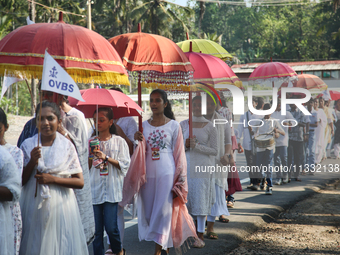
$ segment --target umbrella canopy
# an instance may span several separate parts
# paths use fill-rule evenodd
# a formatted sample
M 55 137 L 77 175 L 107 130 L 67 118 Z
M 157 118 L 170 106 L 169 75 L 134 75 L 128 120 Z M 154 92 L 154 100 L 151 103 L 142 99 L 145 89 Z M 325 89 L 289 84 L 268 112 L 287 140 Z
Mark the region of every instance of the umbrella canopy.
M 291 85 L 287 82 L 283 83 L 281 87 L 288 87 L 292 85 L 294 87 L 304 88 L 309 90 L 313 89 L 322 90 L 326 90 L 328 87 L 323 80 L 321 80 L 318 76 L 310 74 L 299 74 L 298 76 L 297 74 L 298 80 L 293 81 Z
M 326 90 L 321 93 L 323 94 L 319 94 L 317 97 L 317 98 L 322 97 L 326 100 L 329 101 L 327 100 L 333 101 L 333 100 L 335 101 L 340 99 L 340 92 L 332 90 Z
M 186 52 L 185 54 L 188 58 L 192 64 L 195 70 L 193 77 L 194 77 L 194 83 L 204 83 L 211 86 L 215 87 L 215 85 L 220 84 L 225 84 L 234 85 L 242 89 L 242 83 L 229 66 L 224 62 L 220 59 L 211 55 L 201 53 L 191 52 Z
M 268 81 L 273 84 L 273 87 L 278 87 L 284 82 L 289 81 L 293 81 L 297 79 L 297 75 L 295 71 L 288 65 L 284 63 L 278 62 L 270 62 L 268 63 L 262 64 L 257 67 L 252 73 L 249 78 L 248 81 L 250 85 L 257 84 L 266 83 L 264 82 Z
M 139 32 L 133 33 L 129 33 L 113 37 L 109 41 L 116 50 L 122 59 L 124 65 L 132 74 L 132 76 L 140 81 L 143 87 L 161 88 L 161 89 L 178 91 L 179 90 L 189 90 L 189 87 L 193 72 L 193 67 L 181 49 L 173 42 L 169 39 L 162 36 L 140 32 L 140 26 L 139 28 Z
M 190 42 L 192 42 L 192 51 L 195 52 L 207 54 L 214 56 L 223 60 L 224 61 L 230 61 L 233 59 L 232 55 L 225 50 L 222 46 L 215 42 L 210 40 L 204 39 L 193 39 L 191 40 L 187 40 L 179 42 L 176 44 L 185 52 L 189 52 L 190 50 Z
M 95 111 L 97 107 L 111 107 L 113 111 L 115 119 L 128 116 L 139 116 L 143 110 L 128 96 L 118 91 L 114 90 L 103 89 L 97 88 L 92 89 L 81 90 L 82 96 L 85 102 L 80 101 L 70 97 L 68 99 L 71 106 L 83 112 L 86 118 L 92 118 Z
M 58 23 L 40 23 L 23 26 L 13 31 L 4 37 L 0 42 L 0 75 L 17 76 L 21 75 L 26 78 L 36 77 L 41 80 L 45 50 L 48 49 L 49 54 L 67 71 L 76 82 L 89 83 L 129 85 L 128 76 L 119 56 L 115 50 L 105 38 L 95 32 L 80 26 L 65 24 L 62 20 L 62 12 Z

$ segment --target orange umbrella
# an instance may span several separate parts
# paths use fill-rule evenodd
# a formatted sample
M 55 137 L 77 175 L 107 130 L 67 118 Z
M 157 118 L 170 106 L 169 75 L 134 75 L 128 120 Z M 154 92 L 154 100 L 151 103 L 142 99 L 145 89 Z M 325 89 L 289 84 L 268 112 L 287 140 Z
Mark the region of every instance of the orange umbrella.
M 295 87 L 304 88 L 309 90 L 311 89 L 326 90 L 328 87 L 323 80 L 321 80 L 318 76 L 310 74 L 300 74 L 296 76 L 299 77 L 297 78 L 299 79 L 292 82 L 293 87 Z M 288 87 L 290 83 L 284 82 L 281 87 Z
M 122 59 L 125 66 L 138 83 L 138 102 L 141 107 L 141 86 L 145 87 L 160 88 L 165 90 L 178 91 L 189 91 L 189 86 L 192 80 L 194 70 L 191 64 L 181 49 L 173 42 L 169 39 L 158 35 L 150 34 L 141 32 L 140 24 L 138 24 L 138 33 L 129 33 L 113 37 L 109 41 L 114 47 Z M 142 124 L 140 116 L 139 125 L 141 131 Z
M 128 76 L 119 56 L 115 50 L 106 39 L 97 33 L 86 28 L 74 25 L 69 25 L 62 21 L 62 13 L 60 13 L 59 22 L 55 23 L 40 23 L 23 26 L 13 31 L 4 37 L 0 42 L 0 75 L 18 76 L 20 74 L 27 79 L 32 77 L 41 79 L 45 51 L 47 47 L 49 53 L 71 76 L 76 82 L 89 83 L 129 85 Z

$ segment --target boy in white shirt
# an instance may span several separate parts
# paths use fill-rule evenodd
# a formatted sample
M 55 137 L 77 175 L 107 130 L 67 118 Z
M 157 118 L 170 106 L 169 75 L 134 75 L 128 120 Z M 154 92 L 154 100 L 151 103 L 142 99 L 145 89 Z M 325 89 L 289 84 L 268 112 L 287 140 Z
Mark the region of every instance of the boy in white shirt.
M 257 168 L 258 166 L 261 171 L 264 178 L 264 172 L 266 172 L 266 176 L 267 186 L 265 194 L 272 195 L 272 177 L 273 159 L 275 148 L 275 143 L 264 148 L 257 147 L 256 162 Z M 273 135 L 276 139 L 281 135 L 285 136 L 285 133 L 278 121 L 270 117 L 270 114 L 264 116 L 263 120 L 263 125 L 254 128 L 255 138 L 261 135 Z M 266 103 L 263 108 L 264 111 L 270 109 L 270 104 Z

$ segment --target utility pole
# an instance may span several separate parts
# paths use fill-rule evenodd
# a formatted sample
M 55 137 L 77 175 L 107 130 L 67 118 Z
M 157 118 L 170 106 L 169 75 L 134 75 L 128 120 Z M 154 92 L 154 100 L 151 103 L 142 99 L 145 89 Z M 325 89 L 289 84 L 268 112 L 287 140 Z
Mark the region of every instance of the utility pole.
M 92 30 L 91 17 L 91 4 L 94 3 L 90 0 L 88 0 L 87 3 L 87 28 L 90 30 Z
M 36 87 L 35 80 L 33 77 L 31 80 L 31 91 L 32 95 L 31 110 L 31 115 L 33 116 L 35 113 L 35 109 L 37 98 L 36 91 Z M 35 21 L 35 3 L 33 2 L 31 2 L 31 19 L 34 23 Z

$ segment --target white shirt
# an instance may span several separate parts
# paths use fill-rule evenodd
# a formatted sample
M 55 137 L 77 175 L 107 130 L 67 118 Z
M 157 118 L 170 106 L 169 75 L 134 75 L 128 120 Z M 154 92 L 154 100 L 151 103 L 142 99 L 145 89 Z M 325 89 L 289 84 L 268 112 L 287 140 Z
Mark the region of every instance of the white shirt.
M 137 124 L 133 117 L 122 117 L 117 120 L 116 124 L 121 127 L 121 128 L 125 134 L 129 139 L 132 142 L 134 142 L 134 134 L 138 131 Z
M 279 138 L 276 139 L 276 147 L 284 146 L 288 147 L 289 136 L 288 131 L 289 127 L 286 127 L 288 124 L 289 123 L 285 122 L 284 123 L 286 126 L 282 126 L 282 121 L 290 119 L 293 120 L 295 119 L 291 113 L 287 111 L 286 114 L 287 115 L 281 115 L 281 112 L 279 111 L 275 111 L 272 115 L 271 113 L 271 118 L 280 120 L 278 121 L 285 134 L 284 136 L 280 135 Z
M 259 127 L 254 127 L 253 129 L 256 137 L 262 134 L 268 134 L 272 132 L 274 128 L 276 128 L 282 131 L 284 131 L 278 121 L 273 119 L 271 116 L 269 119 L 262 119 L 263 123 L 263 125 Z M 275 142 L 272 146 L 265 148 L 261 148 L 257 147 L 257 152 L 261 152 L 267 150 L 271 150 L 275 149 Z M 281 134 L 280 135 L 281 137 Z
M 85 117 L 83 113 L 84 112 L 82 112 L 75 108 L 73 108 L 67 113 L 65 114 L 73 116 L 71 115 L 74 115 L 79 116 L 82 121 L 83 125 L 84 123 L 84 128 L 85 132 L 87 132 L 88 128 L 87 130 L 87 125 Z M 88 136 L 87 133 L 86 133 L 86 137 Z
M 249 118 L 248 121 L 254 119 L 261 119 L 264 117 L 258 115 L 252 114 L 248 111 L 243 115 L 241 116 L 239 122 L 242 124 L 238 124 L 235 134 L 236 134 L 237 142 L 240 143 L 240 139 L 241 139 L 243 135 L 243 140 L 242 145 L 245 150 L 251 150 L 251 141 L 250 134 L 248 128 L 247 118 L 246 116 L 247 114 Z M 257 125 L 254 120 L 250 123 L 252 126 Z M 243 123 L 245 120 L 245 126 Z
M 124 178 L 128 170 L 130 163 L 130 157 L 128 145 L 124 139 L 116 135 L 112 135 L 111 139 L 107 141 L 100 141 L 100 150 L 109 157 L 114 159 L 118 161 L 121 169 L 116 168 L 112 164 L 108 163 L 108 175 L 100 176 L 100 170 L 92 166 L 90 170 L 90 176 L 92 197 L 92 201 L 94 205 L 102 204 L 106 202 L 114 203 L 122 201 L 122 191 Z

